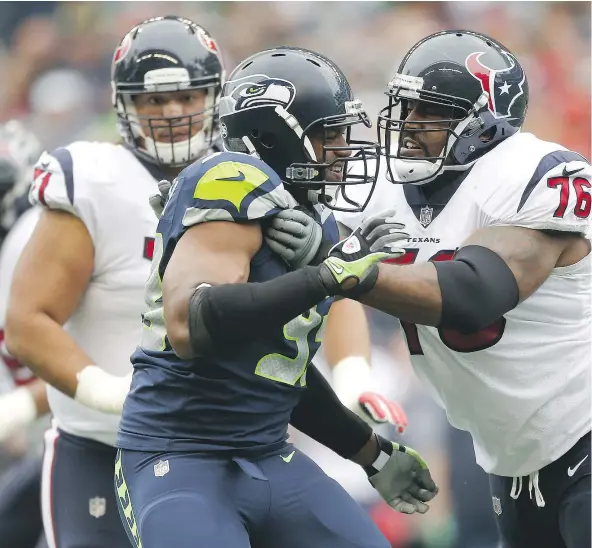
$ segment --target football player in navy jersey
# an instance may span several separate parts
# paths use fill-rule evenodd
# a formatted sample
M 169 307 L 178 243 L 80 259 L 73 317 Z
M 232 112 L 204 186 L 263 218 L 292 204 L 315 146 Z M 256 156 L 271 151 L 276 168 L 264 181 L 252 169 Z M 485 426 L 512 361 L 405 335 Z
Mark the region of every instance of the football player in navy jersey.
M 371 427 L 342 405 L 311 362 L 321 342 L 324 322 L 338 286 L 345 292 L 353 275 L 362 289 L 375 263 L 401 253 L 389 251 L 405 235 L 387 213 L 375 215 L 356 230 L 365 248 L 341 246 L 332 212 L 335 187 L 374 186 L 377 174 L 369 166 L 377 156 L 376 143 L 352 140 L 352 128 L 370 122 L 340 69 L 324 56 L 303 49 L 284 47 L 258 53 L 239 64 L 225 85 L 220 105 L 220 127 L 227 151 L 207 156 L 184 170 L 173 183 L 158 225 L 152 271 L 146 286 L 143 341 L 132 357 L 134 373 L 119 429 L 115 482 L 122 520 L 135 547 L 221 547 L 388 547 L 388 543 L 353 499 L 301 452 L 286 441 L 289 423 L 344 457 L 361 464 L 378 492 L 398 511 L 424 513 L 437 490 L 424 461 L 415 451 L 374 434 Z M 286 208 L 302 209 L 314 220 L 321 248 L 358 257 L 344 268 L 326 263 L 294 269 L 267 245 L 262 235 L 274 215 Z M 362 174 L 350 176 L 350 165 L 357 164 Z M 364 204 L 351 203 L 349 207 L 361 210 Z

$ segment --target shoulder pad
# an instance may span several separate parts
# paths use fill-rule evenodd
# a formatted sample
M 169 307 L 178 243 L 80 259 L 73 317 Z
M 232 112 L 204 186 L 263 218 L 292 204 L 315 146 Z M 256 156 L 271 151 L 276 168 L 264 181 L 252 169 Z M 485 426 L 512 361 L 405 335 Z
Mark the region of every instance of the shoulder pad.
M 177 191 L 185 209 L 182 224 L 186 226 L 213 220 L 246 221 L 261 219 L 275 214 L 280 210 L 296 205 L 295 200 L 285 189 L 278 175 L 264 162 L 246 154 L 227 152 L 220 152 L 212 155 L 186 168 L 179 176 Z

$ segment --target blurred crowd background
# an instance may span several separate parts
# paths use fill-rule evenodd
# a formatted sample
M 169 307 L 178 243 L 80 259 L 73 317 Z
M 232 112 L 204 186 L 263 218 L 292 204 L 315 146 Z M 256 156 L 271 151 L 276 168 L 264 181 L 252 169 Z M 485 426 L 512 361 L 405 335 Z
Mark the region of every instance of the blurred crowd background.
M 0 97 L 0 122 L 17 117 L 36 133 L 45 149 L 52 149 L 78 139 L 116 140 L 115 118 L 111 108 L 110 68 L 113 51 L 126 32 L 144 18 L 168 14 L 186 16 L 207 28 L 222 50 L 227 72 L 246 56 L 265 48 L 284 44 L 305 47 L 327 55 L 342 68 L 373 119 L 386 101 L 382 91 L 407 50 L 420 38 L 445 28 L 464 28 L 485 32 L 507 46 L 524 65 L 530 85 L 530 105 L 525 129 L 590 157 L 591 79 L 590 2 L 122 2 L 32 2 L 0 2 Z M 397 322 L 373 311 L 370 316 L 372 322 L 374 379 L 375 387 L 404 403 L 411 424 L 402 439 L 425 455 L 442 490 L 426 517 L 407 517 L 396 514 L 377 501 L 362 471 L 295 433 L 293 440 L 312 455 L 328 473 L 342 483 L 370 512 L 395 547 L 493 548 L 496 544 L 494 517 L 486 476 L 476 465 L 469 437 L 450 428 L 442 411 L 436 408 L 410 371 L 407 353 Z M 25 451 L 37 451 L 39 446 L 22 438 L 0 448 L 0 471 Z M 28 438 L 40 439 L 37 432 Z

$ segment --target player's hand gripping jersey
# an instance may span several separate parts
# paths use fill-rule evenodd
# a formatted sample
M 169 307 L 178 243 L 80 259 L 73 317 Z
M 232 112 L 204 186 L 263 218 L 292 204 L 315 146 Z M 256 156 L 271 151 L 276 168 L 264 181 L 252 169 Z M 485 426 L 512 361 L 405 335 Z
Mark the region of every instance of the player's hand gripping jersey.
M 144 314 L 142 343 L 132 357 L 134 372 L 131 391 L 125 404 L 118 442 L 118 447 L 151 451 L 204 449 L 219 450 L 255 449 L 268 451 L 285 443 L 290 415 L 306 385 L 306 369 L 320 345 L 322 328 L 331 303 L 329 299 L 247 347 L 236 348 L 220 348 L 213 359 L 181 360 L 173 351 L 168 341 L 163 316 L 161 281 L 176 245 L 186 230 L 195 224 L 213 221 L 266 222 L 280 210 L 297 205 L 276 174 L 263 162 L 245 154 L 222 152 L 197 162 L 183 171 L 171 189 L 170 196 L 158 224 L 152 269 L 145 294 L 148 311 Z M 264 243 L 251 262 L 249 282 L 264 282 L 288 272 L 288 266 Z M 329 210 L 319 207 L 313 213 L 322 226 L 325 238 L 335 242 L 338 238 L 336 223 Z M 158 397 L 154 397 L 154 386 L 158 387 Z
M 489 473 L 508 476 L 526 475 L 554 461 L 583 436 L 591 428 L 590 391 L 581 388 L 590 386 L 592 331 L 591 296 L 592 292 L 591 259 L 589 255 L 576 264 L 554 269 L 548 279 L 528 298 L 487 328 L 471 334 L 402 322 L 415 371 L 427 383 L 437 400 L 443 404 L 451 424 L 472 434 L 478 463 Z M 476 162 L 448 201 L 435 195 L 432 204 L 426 203 L 419 188 L 411 185 L 395 185 L 383 179 L 364 214 L 341 214 L 337 219 L 353 229 L 361 216 L 390 207 L 397 209 L 397 220 L 405 224 L 410 237 L 405 246 L 406 254 L 395 262 L 402 264 L 448 260 L 469 236 L 480 228 L 491 226 L 517 226 L 531 229 L 585 233 L 588 228 L 591 208 L 591 167 L 585 159 L 557 144 L 541 141 L 531 134 L 521 133 L 509 138 Z

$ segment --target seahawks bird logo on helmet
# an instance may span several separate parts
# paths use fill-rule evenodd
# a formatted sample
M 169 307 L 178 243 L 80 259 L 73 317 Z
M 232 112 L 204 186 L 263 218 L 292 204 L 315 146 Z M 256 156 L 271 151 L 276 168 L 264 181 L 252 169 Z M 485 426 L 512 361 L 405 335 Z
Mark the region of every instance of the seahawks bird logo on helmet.
M 234 101 L 234 110 L 237 111 L 260 107 L 277 105 L 286 109 L 290 106 L 294 99 L 296 92 L 294 84 L 284 79 L 270 78 L 264 75 L 258 75 L 254 77 L 251 76 L 244 82 L 237 85 L 237 81 L 227 83 L 230 85 L 236 85 L 230 98 Z

